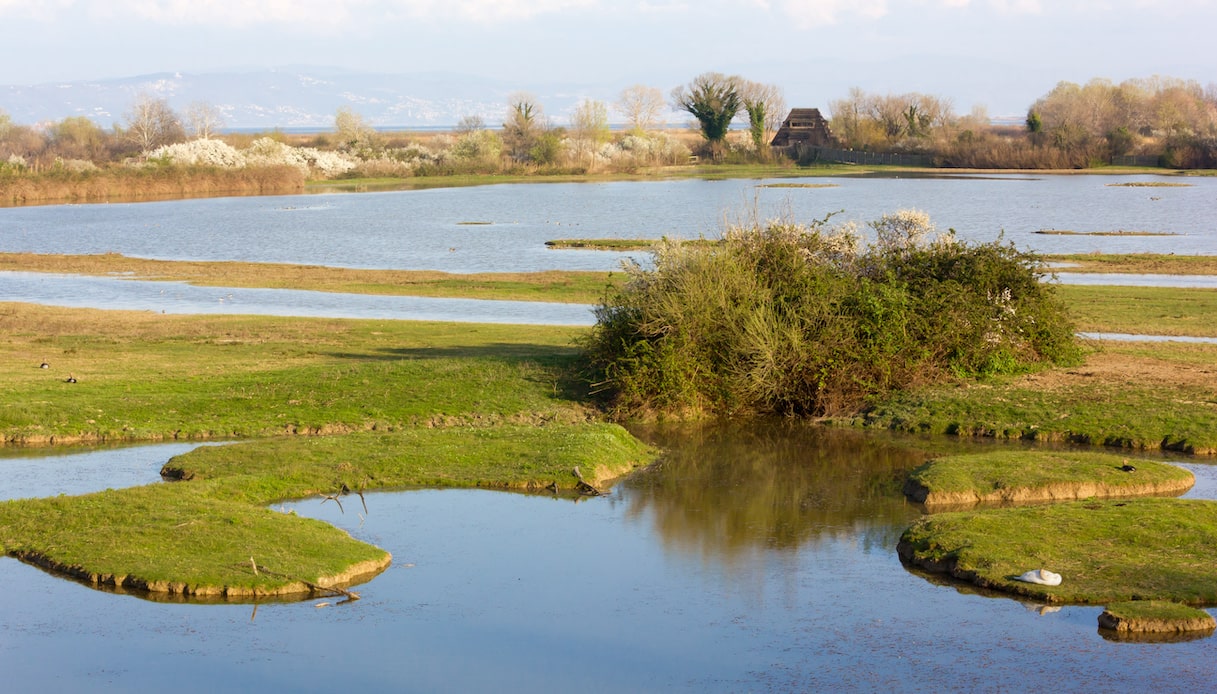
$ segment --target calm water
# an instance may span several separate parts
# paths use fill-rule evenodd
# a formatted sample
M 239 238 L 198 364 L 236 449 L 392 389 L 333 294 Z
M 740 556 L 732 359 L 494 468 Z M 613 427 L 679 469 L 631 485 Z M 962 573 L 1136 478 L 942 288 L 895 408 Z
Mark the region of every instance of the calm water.
M 1056 611 L 930 581 L 904 570 L 893 549 L 901 531 L 920 513 L 898 496 L 896 479 L 923 457 L 893 441 L 782 423 L 763 427 L 706 427 L 639 434 L 672 448 L 663 464 L 620 484 L 606 497 L 579 502 L 486 491 L 419 491 L 370 494 L 365 521 L 310 499 L 283 507 L 326 520 L 394 553 L 392 568 L 359 589 L 362 601 L 316 608 L 321 601 L 233 605 L 158 603 L 93 590 L 10 560 L 0 560 L 0 577 L 8 597 L 0 605 L 0 665 L 12 690 L 242 691 L 817 691 L 827 689 L 1008 691 L 1025 687 L 1082 688 L 1200 690 L 1213 683 L 1217 639 L 1168 644 L 1107 642 L 1097 631 L 1098 607 L 1067 607 Z M 175 444 L 46 457 L 0 458 L 6 478 L 20 470 L 36 494 L 55 493 L 57 480 L 108 466 L 116 472 L 102 487 L 151 482 L 164 459 L 189 447 Z M 1217 482 L 1213 467 L 1191 464 L 1203 478 L 1196 491 L 1212 499 Z M 31 496 L 10 484 L 4 496 Z
M 737 218 L 753 206 L 764 219 L 788 212 L 799 220 L 818 219 L 833 211 L 845 211 L 834 219 L 867 221 L 902 208 L 925 209 L 941 229 L 954 228 L 962 238 L 991 242 L 1002 234 L 1021 248 L 1052 252 L 1164 252 L 1217 254 L 1217 178 L 1113 177 L 1081 175 L 926 178 L 815 178 L 811 179 L 522 184 L 376 193 L 227 198 L 124 204 L 66 205 L 0 209 L 0 250 L 46 253 L 116 253 L 168 260 L 239 260 L 312 264 L 361 268 L 426 269 L 456 272 L 527 271 L 551 269 L 616 270 L 626 253 L 546 249 L 544 242 L 560 238 L 637 238 L 718 236 L 725 218 Z M 1048 236 L 1033 233 L 1044 228 L 1088 232 L 1123 230 L 1175 234 L 1151 237 Z M 1151 180 L 1189 183 L 1188 187 L 1152 188 L 1114 187 L 1108 184 Z M 836 185 L 829 188 L 767 187 L 801 182 Z
M 419 491 L 370 495 L 366 520 L 312 500 L 285 506 L 327 520 L 394 553 L 394 566 L 360 589 L 363 601 L 317 609 L 317 601 L 239 606 L 159 603 L 94 590 L 0 558 L 0 669 L 7 689 L 37 690 L 570 691 L 1014 690 L 1027 687 L 1198 690 L 1217 682 L 1215 638 L 1174 644 L 1112 643 L 1096 632 L 1099 608 L 1067 607 L 1055 612 L 934 582 L 904 570 L 895 555 L 895 539 L 920 512 L 901 499 L 895 480 L 922 456 L 888 439 L 787 425 L 638 432 L 671 450 L 662 466 L 618 485 L 609 496 L 580 502 L 480 491 Z M 838 188 L 760 188 L 757 181 L 512 185 L 443 190 L 0 209 L 0 251 L 124 254 L 161 259 L 242 260 L 461 272 L 615 268 L 626 254 L 547 250 L 543 241 L 561 237 L 717 236 L 723 218 L 755 203 L 766 218 L 787 209 L 803 220 L 844 208 L 842 218 L 871 219 L 903 207 L 919 207 L 966 238 L 987 241 L 998 237 L 1045 252 L 1134 251 L 1217 253 L 1217 179 L 1194 179 L 1190 188 L 1118 188 L 1105 185 L 1139 178 L 1009 176 L 959 179 L 808 179 Z M 381 297 L 366 303 L 348 296 L 189 287 L 176 284 L 0 273 L 0 299 L 183 312 L 227 312 L 484 320 L 504 306 Z M 163 461 L 192 447 L 173 445 L 79 451 L 0 449 L 0 498 L 53 495 L 155 482 Z M 1178 234 L 1164 237 L 1036 236 L 1037 229 L 1132 230 Z M 587 307 L 561 307 L 559 319 L 533 304 L 510 322 L 581 322 Z M 1215 468 L 1191 462 L 1201 480 L 1191 495 L 1217 499 Z

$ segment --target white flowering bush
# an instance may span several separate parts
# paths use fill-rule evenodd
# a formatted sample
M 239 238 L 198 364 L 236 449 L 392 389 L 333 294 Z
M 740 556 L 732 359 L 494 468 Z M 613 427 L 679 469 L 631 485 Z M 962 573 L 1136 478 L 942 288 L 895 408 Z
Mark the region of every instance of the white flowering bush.
M 56 169 L 67 171 L 73 173 L 82 173 L 86 172 L 97 171 L 98 167 L 90 160 L 56 158 L 54 165 Z
M 222 141 L 208 138 L 203 138 L 189 141 L 162 146 L 148 153 L 147 159 L 166 161 L 173 164 L 211 166 L 225 168 L 240 168 L 247 165 L 246 157 L 242 152 Z
M 357 167 L 359 162 L 348 155 L 340 152 L 323 151 L 306 147 L 293 147 L 268 137 L 256 139 L 245 152 L 248 165 L 260 165 L 264 166 L 285 165 L 296 167 L 307 177 L 334 178 L 351 171 Z
M 0 172 L 17 172 L 24 171 L 28 166 L 25 158 L 14 153 L 10 155 L 6 161 L 0 163 Z

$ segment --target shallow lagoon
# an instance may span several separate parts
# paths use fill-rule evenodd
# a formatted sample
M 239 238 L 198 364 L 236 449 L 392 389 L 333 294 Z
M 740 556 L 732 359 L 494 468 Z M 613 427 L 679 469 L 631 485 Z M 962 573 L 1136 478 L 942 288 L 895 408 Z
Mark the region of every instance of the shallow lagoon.
M 1217 638 L 1170 644 L 1110 643 L 1097 630 L 1098 607 L 1067 607 L 1054 611 L 931 581 L 904 570 L 895 554 L 896 538 L 920 511 L 900 498 L 895 480 L 921 457 L 890 439 L 786 425 L 642 433 L 668 445 L 671 455 L 657 470 L 620 483 L 609 496 L 580 502 L 484 491 L 416 491 L 370 495 L 365 519 L 312 499 L 282 506 L 337 524 L 393 553 L 394 566 L 359 590 L 363 601 L 315 608 L 322 601 L 228 605 L 162 603 L 94 590 L 0 558 L 0 664 L 7 686 L 19 690 L 239 690 L 560 691 L 933 690 L 1006 691 L 1028 687 L 1191 690 L 1216 682 Z M 753 180 L 503 186 L 359 195 L 325 195 L 0 209 L 0 250 L 51 253 L 115 252 L 164 259 L 250 260 L 462 272 L 549 269 L 614 269 L 625 254 L 545 249 L 552 238 L 716 235 L 722 217 L 756 202 L 765 217 L 787 208 L 804 220 L 838 209 L 861 221 L 904 207 L 919 207 L 966 238 L 993 240 L 1004 227 L 1008 241 L 1046 252 L 1131 251 L 1217 253 L 1217 179 L 1195 179 L 1193 188 L 1112 188 L 1105 184 L 1158 177 L 1004 177 L 953 179 L 813 179 L 838 188 L 778 190 Z M 1 497 L 55 494 L 154 482 L 161 463 L 191 443 L 85 452 L 0 450 Z M 1180 234 L 1160 237 L 1039 236 L 1037 229 L 1138 230 Z M 1190 461 L 1202 480 L 1191 495 L 1217 499 L 1214 467 Z M 223 295 L 197 299 L 235 312 Z
M 1002 236 L 1020 247 L 1046 253 L 1137 252 L 1217 254 L 1217 178 L 1194 177 L 1065 175 L 1051 176 L 1006 175 L 896 178 L 834 177 L 801 179 L 628 181 L 600 183 L 533 183 L 392 192 L 200 199 L 157 202 L 0 208 L 0 251 L 48 253 L 115 253 L 166 260 L 238 260 L 367 268 L 440 270 L 451 272 L 508 272 L 552 269 L 616 270 L 622 258 L 645 254 L 546 248 L 545 241 L 562 238 L 638 238 L 718 236 L 725 222 L 755 212 L 763 219 L 786 214 L 807 222 L 841 210 L 835 220 L 865 222 L 906 207 L 926 210 L 940 229 L 954 228 L 965 239 L 989 242 Z M 1080 232 L 1140 231 L 1172 236 L 1064 236 L 1035 234 L 1044 228 Z M 1136 181 L 1186 182 L 1189 187 L 1131 188 L 1117 185 Z M 825 188 L 772 187 L 803 182 L 836 186 Z
M 921 512 L 901 498 L 894 480 L 923 456 L 905 448 L 918 442 L 778 422 L 746 429 L 736 426 L 638 432 L 672 451 L 660 466 L 619 483 L 608 496 L 580 501 L 486 491 L 423 490 L 370 494 L 365 518 L 312 498 L 280 507 L 326 520 L 394 553 L 394 566 L 358 589 L 363 600 L 221 605 L 162 603 L 97 591 L 11 560 L 0 560 L 0 578 L 9 596 L 0 608 L 0 662 L 10 687 L 56 691 L 82 689 L 212 691 L 218 689 L 456 691 L 781 691 L 826 689 L 1007 691 L 1019 687 L 1195 690 L 1213 682 L 1217 639 L 1155 645 L 1108 642 L 1097 630 L 1098 607 L 1066 607 L 1055 611 L 926 579 L 903 568 L 894 551 L 899 533 Z M 0 466 L 39 467 L 47 477 L 68 476 L 97 456 L 128 472 L 107 481 L 114 486 L 153 481 L 161 463 L 189 443 L 98 451 L 57 459 L 0 457 Z M 1212 498 L 1217 480 L 1214 467 L 1192 464 L 1203 479 L 1193 494 Z

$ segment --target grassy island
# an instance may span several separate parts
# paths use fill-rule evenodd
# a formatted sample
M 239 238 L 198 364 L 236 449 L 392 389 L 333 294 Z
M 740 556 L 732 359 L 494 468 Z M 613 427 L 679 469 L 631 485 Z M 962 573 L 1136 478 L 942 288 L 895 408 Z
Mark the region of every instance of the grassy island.
M 67 497 L 0 502 L 0 551 L 97 586 L 181 596 L 235 599 L 328 594 L 336 588 L 369 578 L 388 566 L 390 555 L 327 524 L 267 509 L 275 501 L 316 496 L 350 510 L 369 512 L 365 491 L 426 486 L 549 489 L 556 494 L 576 495 L 581 481 L 594 486 L 649 462 L 654 453 L 618 426 L 605 424 L 429 429 L 311 438 L 301 437 L 199 448 L 168 463 L 162 474 L 185 481 Z
M 922 518 L 904 533 L 897 548 L 902 559 L 912 566 L 935 573 L 942 573 L 985 587 L 1052 603 L 1100 604 L 1153 599 L 1196 605 L 1217 605 L 1217 573 L 1212 560 L 1212 548 L 1217 542 L 1217 502 L 1153 498 L 1122 500 L 1091 500 L 993 510 L 938 514 Z M 1017 576 L 1042 567 L 1063 576 L 1058 587 L 1018 581 Z
M 1090 451 L 1038 452 L 1008 450 L 974 455 L 949 456 L 930 461 L 910 473 L 904 489 L 908 498 L 932 508 L 947 506 L 971 506 L 982 503 L 1012 503 L 1071 500 L 1095 497 L 1118 497 L 1180 494 L 1194 485 L 1194 476 L 1185 469 L 1154 461 L 1136 460 L 1134 464 L 1118 455 Z

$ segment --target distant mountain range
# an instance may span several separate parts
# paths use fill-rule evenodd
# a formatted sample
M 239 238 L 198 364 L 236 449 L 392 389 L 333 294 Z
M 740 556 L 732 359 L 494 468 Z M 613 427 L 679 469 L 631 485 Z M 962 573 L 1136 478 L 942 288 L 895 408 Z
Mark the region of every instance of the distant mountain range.
M 179 112 L 199 100 L 220 109 L 228 129 L 329 129 L 340 106 L 352 108 L 370 124 L 380 128 L 453 127 L 463 116 L 479 115 L 492 127 L 502 122 L 509 95 L 521 89 L 535 95 L 553 124 L 566 124 L 576 104 L 587 97 L 612 105 L 623 88 L 639 83 L 657 87 L 664 92 L 695 77 L 658 64 L 649 75 L 618 75 L 615 82 L 554 83 L 530 74 L 509 82 L 471 75 L 436 72 L 412 73 L 376 73 L 320 66 L 237 69 L 200 73 L 162 73 L 131 77 L 0 87 L 0 106 L 16 123 L 33 124 L 82 115 L 105 127 L 126 122 L 125 114 L 141 93 L 164 98 Z M 798 59 L 743 66 L 742 76 L 782 87 L 789 107 L 819 107 L 828 115 L 831 101 L 845 97 L 852 86 L 877 94 L 919 92 L 952 98 L 956 112 L 966 114 L 974 104 L 984 104 L 993 118 L 1021 121 L 1030 105 L 1061 80 L 1086 81 L 1094 77 L 1126 78 L 1120 75 L 1093 75 L 1062 67 L 1010 65 L 977 56 L 964 61 L 946 56 L 927 55 L 871 62 L 855 57 L 813 60 Z M 682 124 L 690 120 L 688 114 L 666 113 L 667 124 Z M 1183 66 L 1166 74 L 1185 77 L 1195 73 L 1195 67 Z M 610 110 L 611 122 L 620 118 Z
M 321 67 L 286 67 L 271 69 L 194 74 L 162 73 L 122 78 L 15 86 L 0 86 L 0 106 L 16 123 L 27 124 L 61 120 L 70 116 L 86 116 L 104 128 L 123 123 L 132 104 L 142 94 L 164 99 L 181 114 L 192 102 L 205 102 L 221 111 L 227 129 L 332 128 L 338 108 L 350 108 L 376 127 L 445 127 L 455 125 L 463 116 L 480 115 L 488 125 L 501 124 L 509 96 L 520 87 L 473 76 L 438 73 L 398 74 L 376 74 Z M 541 84 L 530 89 L 554 123 L 566 123 L 575 105 L 585 97 L 612 103 L 624 85 L 595 85 Z

